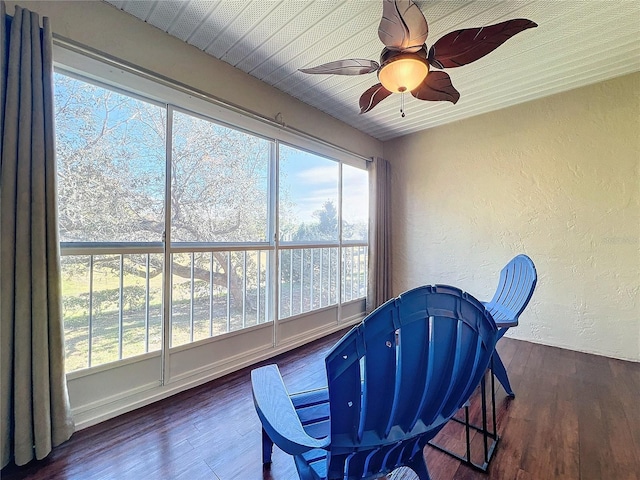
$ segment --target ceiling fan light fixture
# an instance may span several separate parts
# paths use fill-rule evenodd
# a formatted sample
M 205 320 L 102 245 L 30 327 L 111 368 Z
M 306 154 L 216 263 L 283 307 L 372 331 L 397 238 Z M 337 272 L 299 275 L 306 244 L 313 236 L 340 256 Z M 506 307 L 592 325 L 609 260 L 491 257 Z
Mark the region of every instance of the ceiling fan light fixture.
M 381 84 L 389 91 L 395 93 L 407 92 L 416 89 L 423 81 L 429 72 L 428 62 L 421 55 L 413 53 L 400 53 L 389 57 L 382 65 L 378 73 L 378 77 Z
M 426 19 L 414 0 L 382 0 L 383 6 L 382 18 L 378 28 L 378 36 L 385 46 L 381 53 L 379 63 L 372 60 L 357 58 L 334 61 L 310 68 L 300 69 L 302 73 L 313 74 L 357 75 L 377 72 L 379 83 L 368 88 L 359 98 L 360 113 L 367 113 L 383 100 L 393 93 L 401 93 L 401 111 L 404 118 L 404 92 L 410 92 L 415 99 L 427 101 L 446 101 L 456 104 L 461 95 L 453 85 L 449 76 L 443 69 L 459 67 L 474 62 L 490 53 L 515 35 L 527 29 L 537 27 L 535 22 L 522 18 L 509 20 L 483 27 L 461 29 L 448 33 L 432 44 L 428 51 L 426 45 L 429 29 Z M 430 65 L 437 68 L 430 74 Z

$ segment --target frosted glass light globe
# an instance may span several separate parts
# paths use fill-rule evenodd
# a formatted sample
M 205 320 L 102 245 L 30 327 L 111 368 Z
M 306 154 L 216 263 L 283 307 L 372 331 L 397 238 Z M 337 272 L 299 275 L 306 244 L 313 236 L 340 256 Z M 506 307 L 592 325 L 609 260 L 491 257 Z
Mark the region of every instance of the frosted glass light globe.
M 393 93 L 400 93 L 413 90 L 419 86 L 426 77 L 429 71 L 428 64 L 420 58 L 414 57 L 401 56 L 398 58 L 394 59 L 383 65 L 378 74 L 379 81 L 387 90 Z

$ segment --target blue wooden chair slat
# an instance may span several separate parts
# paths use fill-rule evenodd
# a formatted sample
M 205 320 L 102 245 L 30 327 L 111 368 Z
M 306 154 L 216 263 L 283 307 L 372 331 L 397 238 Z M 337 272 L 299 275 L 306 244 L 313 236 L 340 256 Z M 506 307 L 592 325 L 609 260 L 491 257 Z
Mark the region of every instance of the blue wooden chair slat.
M 505 309 L 509 311 L 516 317 L 522 312 L 528 290 L 528 286 L 523 283 L 527 280 L 526 274 L 523 270 L 523 265 L 518 261 L 506 275 L 505 286 L 499 298 L 494 303 L 502 305 Z
M 447 418 L 453 416 L 457 410 L 461 407 L 458 403 L 470 380 L 465 374 L 470 365 L 475 365 L 473 352 L 468 349 L 464 349 L 463 345 L 467 342 L 473 342 L 476 338 L 465 338 L 470 337 L 470 333 L 464 326 L 463 321 L 458 321 L 456 337 L 456 351 L 452 375 L 449 388 L 442 409 L 442 416 Z
M 440 410 L 444 405 L 449 389 L 452 374 L 454 367 L 454 359 L 453 355 L 449 355 L 445 358 L 433 358 L 434 363 L 429 386 L 428 397 L 420 414 L 420 419 L 423 425 L 429 426 L 435 422 L 440 414 Z M 449 321 L 447 322 L 435 322 L 432 326 L 432 343 L 435 347 L 435 351 L 452 352 L 456 349 L 456 324 Z
M 446 325 L 451 330 L 447 332 L 449 337 L 448 341 L 454 346 L 449 350 L 453 352 L 446 368 L 442 369 L 442 379 L 441 386 L 438 390 L 440 394 L 435 402 L 436 408 L 432 410 L 432 416 L 427 418 L 427 424 L 432 424 L 436 422 L 439 416 L 445 417 L 444 409 L 455 387 L 455 383 L 458 379 L 458 375 L 460 370 L 460 357 L 461 337 L 460 330 L 462 326 L 461 322 L 457 321 L 456 323 L 451 322 Z
M 296 408 L 300 408 L 313 405 L 325 403 L 327 396 L 327 391 L 326 387 L 317 389 L 304 392 L 295 393 L 290 395 L 290 399 Z
M 429 348 L 427 355 L 426 374 L 422 394 L 413 418 L 407 431 L 413 431 L 421 420 L 422 413 L 430 404 L 430 398 L 432 395 L 434 382 L 435 348 Z M 427 316 L 428 334 L 425 338 L 428 339 L 427 345 L 433 345 L 433 334 L 434 330 L 433 325 L 433 318 Z
M 399 333 L 397 377 L 393 399 L 393 406 L 385 432 L 385 437 L 389 435 L 394 425 L 398 426 L 401 431 L 407 431 L 410 424 L 415 417 L 418 407 L 415 398 L 420 398 L 424 390 L 427 376 L 427 365 L 428 353 L 426 348 L 428 343 L 423 340 L 428 337 L 428 320 L 412 322 L 401 327 Z
M 484 357 L 488 354 L 486 346 L 482 344 L 482 338 L 478 337 L 476 341 L 476 349 L 473 360 L 473 371 L 477 370 L 480 363 Z M 476 387 L 473 383 L 473 378 L 468 378 L 467 383 L 459 397 L 462 398 L 470 398 L 472 394 Z M 455 412 L 449 414 L 452 416 Z
M 492 299 L 484 304 L 499 328 L 498 339 L 502 337 L 510 328 L 518 325 L 519 317 L 527 306 L 533 294 L 537 281 L 537 274 L 535 266 L 530 258 L 523 253 L 513 258 L 501 271 L 498 285 Z M 494 351 L 493 360 L 493 374 L 503 386 L 508 395 L 515 396 L 509 381 L 505 366 L 498 353 Z
M 305 427 L 310 424 L 318 423 L 318 422 L 329 418 L 330 413 L 327 403 L 313 405 L 309 406 L 299 407 L 293 406 L 296 410 L 303 427 Z
M 324 438 L 330 434 L 330 422 L 328 417 L 321 421 L 305 425 L 304 429 L 307 434 L 315 438 Z
M 326 451 L 319 452 L 315 451 L 312 451 L 299 456 L 294 457 L 295 463 L 301 478 L 306 479 L 320 480 L 321 479 L 327 478 L 327 464 L 326 459 L 327 455 Z
M 393 389 L 396 384 L 396 336 L 393 315 L 395 308 L 389 308 L 380 312 L 380 317 L 374 328 L 367 328 L 364 332 L 364 342 L 366 350 L 364 365 L 364 389 L 362 399 L 362 408 L 358 439 L 360 442 L 365 432 L 374 432 L 378 438 L 384 438 L 387 425 L 382 425 L 379 418 L 389 418 L 393 403 L 393 395 L 389 394 L 388 390 Z
M 362 406 L 361 396 L 362 388 L 360 361 L 361 355 L 358 355 L 358 345 L 363 343 L 360 331 L 354 335 L 350 335 L 337 344 L 328 355 L 326 360 L 330 405 L 331 431 L 331 442 L 333 447 L 344 446 L 350 446 L 357 442 L 360 414 Z
M 289 396 L 275 364 L 252 371 L 255 407 L 263 424 L 263 461 L 270 462 L 270 449 L 273 442 L 293 456 L 300 478 L 304 480 L 339 479 L 343 480 L 374 479 L 404 465 L 413 469 L 421 480 L 429 480 L 423 453 L 424 446 L 467 401 L 488 367 L 497 338 L 497 328 L 489 313 L 480 302 L 455 287 L 429 285 L 406 292 L 375 310 L 336 344 L 325 359 L 328 388 Z

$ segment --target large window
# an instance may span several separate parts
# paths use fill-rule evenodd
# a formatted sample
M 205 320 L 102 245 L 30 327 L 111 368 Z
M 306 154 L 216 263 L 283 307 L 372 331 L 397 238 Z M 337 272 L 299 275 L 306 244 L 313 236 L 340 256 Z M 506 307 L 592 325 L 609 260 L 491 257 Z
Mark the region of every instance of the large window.
M 185 345 L 282 319 L 293 319 L 365 297 L 367 265 L 368 185 L 367 170 L 217 121 L 205 114 L 193 112 L 61 71 L 55 73 L 55 94 L 64 313 L 67 371 L 84 369 Z

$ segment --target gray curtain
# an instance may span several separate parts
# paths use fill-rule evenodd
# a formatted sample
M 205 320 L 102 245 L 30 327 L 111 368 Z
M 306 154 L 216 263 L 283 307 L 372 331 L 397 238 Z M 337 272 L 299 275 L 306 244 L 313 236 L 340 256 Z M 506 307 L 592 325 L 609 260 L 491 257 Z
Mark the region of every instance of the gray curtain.
M 369 260 L 367 300 L 366 311 L 370 312 L 390 298 L 392 293 L 391 284 L 391 168 L 389 162 L 381 158 L 375 158 L 368 164 L 370 191 L 370 221 Z
M 2 22 L 0 36 L 2 83 L 0 131 L 2 144 L 0 159 L 0 351 L 1 371 L 0 400 L 0 445 L 3 467 L 12 460 L 20 466 L 35 458 L 42 459 L 56 446 L 69 438 L 74 429 L 70 411 L 64 368 L 64 346 L 61 307 L 61 289 L 57 213 L 54 136 L 52 38 L 48 19 L 43 17 L 43 29 L 39 27 L 39 16 L 17 6 L 13 20 L 6 16 L 5 5 L 1 2 Z

